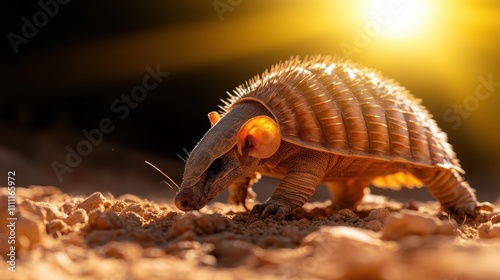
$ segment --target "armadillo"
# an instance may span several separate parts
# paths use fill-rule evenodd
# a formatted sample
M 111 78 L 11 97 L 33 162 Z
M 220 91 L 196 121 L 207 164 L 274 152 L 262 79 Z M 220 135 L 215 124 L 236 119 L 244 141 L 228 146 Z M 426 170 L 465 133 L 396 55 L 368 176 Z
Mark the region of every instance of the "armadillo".
M 271 216 L 281 220 L 292 211 L 306 203 L 315 190 L 316 185 L 326 184 L 337 207 L 355 209 L 361 201 L 367 187 L 372 186 L 396 189 L 403 187 L 426 187 L 439 202 L 443 210 L 455 214 L 474 216 L 478 204 L 474 191 L 463 178 L 463 171 L 446 135 L 437 125 L 430 114 L 410 92 L 396 82 L 371 69 L 338 57 L 316 55 L 303 58 L 295 57 L 275 65 L 270 69 L 237 87 L 221 107 L 221 112 L 210 112 L 209 117 L 212 126 L 191 152 L 186 162 L 181 188 L 176 197 L 175 204 L 181 211 L 200 210 L 225 189 L 229 189 L 231 200 L 244 203 L 246 196 L 252 195 L 251 186 L 261 174 L 282 179 L 266 203 L 254 205 L 249 215 L 264 219 Z

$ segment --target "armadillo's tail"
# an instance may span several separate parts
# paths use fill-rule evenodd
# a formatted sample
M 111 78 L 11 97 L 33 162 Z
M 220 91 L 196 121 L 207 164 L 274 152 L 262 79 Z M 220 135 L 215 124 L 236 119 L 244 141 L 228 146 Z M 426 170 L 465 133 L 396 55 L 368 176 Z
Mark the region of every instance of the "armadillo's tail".
M 430 192 L 441 204 L 443 209 L 448 212 L 451 213 L 475 217 L 476 213 L 477 200 L 474 191 L 458 172 L 456 169 L 438 169 L 426 169 L 418 170 L 415 175 L 426 185 Z

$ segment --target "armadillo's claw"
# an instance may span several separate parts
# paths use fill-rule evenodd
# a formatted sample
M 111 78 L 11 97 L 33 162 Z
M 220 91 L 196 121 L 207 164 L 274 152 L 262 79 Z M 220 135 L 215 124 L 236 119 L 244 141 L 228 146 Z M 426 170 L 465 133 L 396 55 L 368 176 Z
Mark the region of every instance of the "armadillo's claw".
M 246 211 L 248 210 L 246 203 L 248 200 L 252 205 L 256 198 L 256 193 L 252 190 L 252 185 L 260 179 L 260 173 L 254 173 L 251 177 L 243 178 L 242 180 L 236 181 L 229 187 L 229 191 L 228 204 L 233 204 L 238 205 L 242 204 Z
M 239 205 L 242 204 L 246 211 L 250 210 L 247 207 L 247 202 L 250 202 L 252 205 L 255 200 L 256 196 L 256 194 L 251 187 L 243 186 L 239 186 L 231 185 L 234 186 L 229 189 L 228 205 L 229 204 Z
M 472 202 L 470 203 L 458 206 L 455 206 L 449 209 L 448 210 L 449 213 L 458 215 L 462 217 L 476 218 L 474 217 L 476 217 L 478 213 L 477 208 L 480 206 L 475 203 L 476 202 Z
M 247 201 L 251 203 L 252 206 L 255 203 L 256 199 L 256 194 L 250 186 L 246 189 L 246 197 L 244 201 L 242 203 L 246 211 L 250 211 L 249 210 L 246 205 L 247 205 Z
M 456 207 L 450 211 L 452 214 L 456 214 L 462 217 L 471 218 L 476 218 L 480 213 L 482 211 L 490 212 L 490 213 L 494 211 L 494 205 L 488 202 L 474 202 L 476 203 L 471 203 L 464 206 Z
M 281 201 L 272 199 L 267 202 L 263 204 L 258 204 L 254 206 L 250 213 L 250 217 L 261 218 L 259 219 L 264 219 L 271 216 L 276 220 L 283 220 L 286 216 L 286 215 L 290 213 L 292 209 L 289 205 Z

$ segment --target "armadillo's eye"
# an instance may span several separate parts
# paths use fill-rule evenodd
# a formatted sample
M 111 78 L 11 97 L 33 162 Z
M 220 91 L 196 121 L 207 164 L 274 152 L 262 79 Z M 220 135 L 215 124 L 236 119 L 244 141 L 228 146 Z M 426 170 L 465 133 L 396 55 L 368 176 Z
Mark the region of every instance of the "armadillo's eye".
M 222 164 L 220 160 L 221 159 L 217 159 L 213 161 L 208 170 L 208 172 L 209 176 L 213 177 L 213 176 L 217 175 L 217 173 L 221 170 Z

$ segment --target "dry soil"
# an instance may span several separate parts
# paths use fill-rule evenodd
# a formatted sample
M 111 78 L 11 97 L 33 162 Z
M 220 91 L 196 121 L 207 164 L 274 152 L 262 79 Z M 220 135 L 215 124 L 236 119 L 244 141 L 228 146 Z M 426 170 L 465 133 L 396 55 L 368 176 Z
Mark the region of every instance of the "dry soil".
M 403 203 L 380 196 L 368 195 L 357 211 L 332 209 L 330 201 L 310 203 L 290 214 L 282 221 L 250 219 L 242 206 L 213 203 L 199 211 L 182 213 L 169 203 L 161 203 L 130 195 L 115 197 L 111 194 L 94 193 L 87 197 L 71 196 L 52 186 L 31 186 L 16 189 L 16 232 L 15 272 L 9 271 L 9 246 L 6 242 L 11 234 L 7 225 L 7 188 L 1 188 L 0 241 L 1 254 L 5 260 L 0 266 L 0 279 L 260 279 L 490 279 L 500 279 L 500 201 L 490 204 L 474 219 L 451 217 L 440 211 L 438 203 L 434 201 Z

